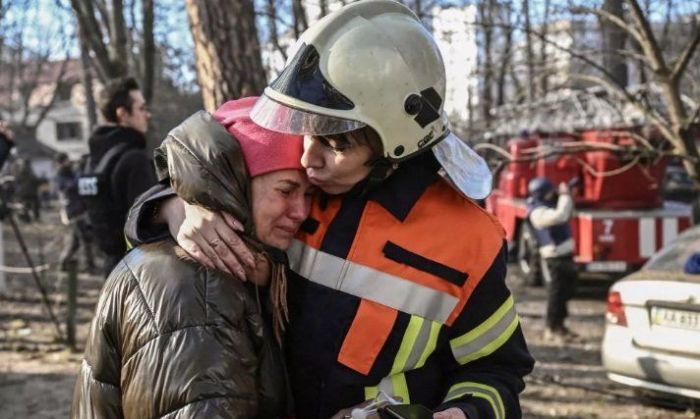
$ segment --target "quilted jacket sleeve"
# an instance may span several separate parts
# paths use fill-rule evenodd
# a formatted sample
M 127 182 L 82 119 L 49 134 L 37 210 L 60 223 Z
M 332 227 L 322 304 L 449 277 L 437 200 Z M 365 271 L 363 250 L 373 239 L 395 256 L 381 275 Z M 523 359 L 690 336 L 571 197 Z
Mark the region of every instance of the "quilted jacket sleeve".
M 121 321 L 121 308 L 124 302 L 133 291 L 134 287 L 130 277 L 130 273 L 120 264 L 112 273 L 105 284 L 101 293 L 86 344 L 85 355 L 77 378 L 72 406 L 72 418 L 123 418 L 121 401 L 120 378 L 120 339 L 118 325 Z

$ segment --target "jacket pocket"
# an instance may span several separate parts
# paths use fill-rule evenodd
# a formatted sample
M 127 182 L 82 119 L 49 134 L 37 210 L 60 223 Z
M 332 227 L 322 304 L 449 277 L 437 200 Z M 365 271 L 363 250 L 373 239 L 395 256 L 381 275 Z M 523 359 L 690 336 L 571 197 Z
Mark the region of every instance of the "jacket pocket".
M 383 249 L 384 256 L 396 262 L 401 263 L 414 268 L 423 272 L 431 274 L 447 281 L 461 287 L 467 280 L 469 276 L 467 272 L 463 272 L 441 263 L 424 257 L 399 246 L 388 240 Z

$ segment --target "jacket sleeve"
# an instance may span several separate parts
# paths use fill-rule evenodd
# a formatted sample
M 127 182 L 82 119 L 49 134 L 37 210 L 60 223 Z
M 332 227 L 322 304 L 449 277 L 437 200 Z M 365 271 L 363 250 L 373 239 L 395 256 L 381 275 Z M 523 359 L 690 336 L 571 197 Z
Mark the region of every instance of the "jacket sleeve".
M 573 200 L 569 194 L 564 194 L 559 196 L 556 208 L 550 208 L 543 206 L 538 207 L 532 210 L 530 214 L 530 220 L 533 226 L 538 229 L 548 228 L 555 225 L 564 224 L 570 220 L 573 209 Z
M 120 383 L 121 378 L 120 369 L 121 360 L 119 328 L 121 313 L 121 308 L 133 288 L 130 283 L 130 275 L 118 266 L 108 278 L 100 295 L 86 344 L 85 353 L 75 385 L 71 417 L 76 419 L 107 418 L 116 418 L 123 417 Z
M 142 244 L 155 242 L 170 237 L 167 225 L 163 224 L 153 224 L 152 219 L 160 203 L 164 200 L 175 195 L 174 191 L 168 186 L 161 184 L 156 184 L 138 197 L 132 206 L 128 213 L 124 231 L 127 242 L 128 248 L 136 247 Z
M 442 348 L 440 354 L 444 359 L 446 377 L 444 403 L 434 410 L 439 411 L 452 407 L 460 407 L 469 418 L 518 418 L 522 416 L 519 401 L 519 394 L 525 387 L 523 377 L 532 371 L 534 361 L 529 352 L 519 322 L 512 296 L 505 283 L 506 273 L 506 245 L 504 244 L 491 266 L 474 291 L 464 309 L 448 332 L 449 343 Z

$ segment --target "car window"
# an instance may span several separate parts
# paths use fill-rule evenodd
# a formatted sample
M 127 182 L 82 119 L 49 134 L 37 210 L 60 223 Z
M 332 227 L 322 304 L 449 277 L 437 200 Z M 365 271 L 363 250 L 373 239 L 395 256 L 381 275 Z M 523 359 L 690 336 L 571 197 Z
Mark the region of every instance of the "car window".
M 700 227 L 696 227 L 688 230 L 681 235 L 673 242 L 668 245 L 655 254 L 650 259 L 645 265 L 643 269 L 651 270 L 672 271 L 682 271 L 687 259 L 694 253 L 700 252 Z

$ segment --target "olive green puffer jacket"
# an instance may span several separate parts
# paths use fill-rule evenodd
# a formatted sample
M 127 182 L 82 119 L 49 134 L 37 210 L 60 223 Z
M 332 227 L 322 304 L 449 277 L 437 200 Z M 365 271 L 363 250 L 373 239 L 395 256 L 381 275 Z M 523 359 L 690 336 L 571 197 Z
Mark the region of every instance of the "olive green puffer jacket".
M 217 271 L 209 270 L 188 259 L 171 239 L 134 248 L 113 270 L 102 290 L 87 342 L 85 355 L 76 383 L 72 411 L 72 418 L 265 418 L 282 416 L 288 411 L 287 384 L 280 353 L 260 309 L 267 300 L 261 296 L 259 303 L 252 284 L 239 281 Z M 189 147 L 196 159 L 180 164 L 203 166 L 198 169 L 227 180 L 218 170 L 222 165 L 202 156 L 225 156 L 234 165 L 242 164 L 237 155 L 227 148 L 231 137 L 207 115 L 201 114 L 193 117 L 173 132 L 178 135 L 178 143 Z M 197 181 L 205 180 L 210 192 L 218 188 L 211 176 L 184 176 Z M 221 141 L 211 140 L 198 148 L 207 148 L 204 154 L 199 153 L 195 138 L 209 138 L 213 136 Z M 191 183 L 187 186 L 195 193 L 199 188 Z M 215 199 L 222 200 L 225 194 L 220 192 Z M 208 194 L 203 190 L 200 194 L 205 201 Z M 233 176 L 230 166 L 225 176 Z

